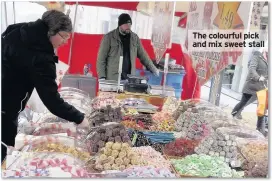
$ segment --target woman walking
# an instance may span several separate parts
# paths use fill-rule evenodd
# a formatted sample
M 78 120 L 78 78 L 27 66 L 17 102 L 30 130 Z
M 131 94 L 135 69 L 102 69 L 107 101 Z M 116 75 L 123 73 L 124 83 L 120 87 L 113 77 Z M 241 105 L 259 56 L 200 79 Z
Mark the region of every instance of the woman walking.
M 255 51 L 250 61 L 249 70 L 247 77 L 242 93 L 243 93 L 241 101 L 235 106 L 231 114 L 236 118 L 244 107 L 247 105 L 249 100 L 255 97 L 257 98 L 256 93 L 257 92 L 261 90 L 265 89 L 266 83 L 268 79 L 268 61 L 267 63 L 268 57 L 268 52 L 266 48 L 265 48 L 258 51 Z M 257 130 L 260 130 L 262 126 L 261 127 L 263 119 L 259 116 L 257 123 Z

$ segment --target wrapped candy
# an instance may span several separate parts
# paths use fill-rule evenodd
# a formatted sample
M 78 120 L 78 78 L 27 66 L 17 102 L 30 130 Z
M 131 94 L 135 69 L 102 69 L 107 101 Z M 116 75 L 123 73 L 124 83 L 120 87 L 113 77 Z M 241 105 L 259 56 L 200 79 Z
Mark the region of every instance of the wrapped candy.
M 123 160 L 120 158 L 116 158 L 115 160 L 115 164 L 120 165 L 124 164 L 123 163 Z
M 152 129 L 150 130 L 157 131 L 173 131 L 174 129 L 174 122 L 175 124 L 174 120 L 166 120 L 164 121 L 163 121 L 159 123 L 157 123 L 157 125 Z
M 112 145 L 112 149 L 115 150 L 121 150 L 121 143 L 115 143 Z
M 130 146 L 126 143 L 106 143 L 107 148 L 105 147 L 100 150 L 98 159 L 96 159 L 95 166 L 96 169 L 99 170 L 102 168 L 102 166 L 104 170 L 111 170 L 109 169 L 118 170 L 125 170 L 123 169 L 128 168 L 129 165 L 135 165 L 141 163 L 141 162 L 137 156 L 137 154 L 133 153 Z M 111 153 L 110 155 L 104 154 L 106 153 L 108 149 L 112 149 Z
M 174 137 L 172 133 L 171 134 L 165 133 L 160 134 L 156 133 L 157 134 L 151 133 L 151 134 L 147 132 L 147 134 L 144 133 L 139 131 L 129 132 L 132 141 L 134 136 L 136 133 L 137 137 L 136 142 L 133 144 L 137 147 L 146 146 L 150 146 L 155 149 L 155 150 L 160 152 L 163 153 L 163 149 L 165 145 L 166 144 L 174 140 Z
M 177 156 L 182 157 L 193 154 L 194 152 L 195 147 L 200 143 L 200 140 L 191 140 L 180 138 L 178 138 L 173 142 L 166 144 L 164 150 L 164 154 L 165 154 L 169 156 Z
M 45 123 L 37 125 L 32 125 L 35 129 L 32 134 L 35 136 L 40 136 L 54 134 L 66 133 L 68 135 L 66 136 L 71 136 L 75 137 L 76 133 L 76 125 L 72 123 Z
M 84 162 L 66 154 L 56 153 L 50 153 L 46 152 L 48 153 L 41 153 L 37 154 L 33 153 L 23 153 L 21 157 L 14 163 L 8 168 L 6 169 L 10 170 L 14 169 L 27 170 L 44 170 L 52 168 L 59 168 L 65 172 L 69 172 L 70 173 L 72 177 L 76 177 L 81 178 L 87 177 L 87 172 L 83 168 Z M 34 176 L 43 176 L 42 174 L 40 175 L 31 175 Z
M 122 100 L 121 104 L 123 105 L 132 106 L 143 105 L 148 103 L 143 99 L 132 98 L 128 98 L 123 100 Z
M 121 151 L 118 156 L 119 158 L 123 158 L 126 157 L 126 152 L 125 151 Z
M 148 146 L 144 146 L 140 147 L 133 147 L 132 149 L 133 153 L 137 153 L 135 154 L 139 155 L 139 160 L 144 164 L 142 165 L 147 165 L 154 166 L 156 168 L 161 168 L 163 167 L 169 169 L 171 168 L 171 166 L 170 162 L 163 157 L 162 154 L 153 149 L 152 147 Z
M 122 172 L 128 174 L 128 177 L 131 178 L 175 178 L 175 176 L 169 169 L 161 168 L 157 168 L 150 166 L 147 166 L 143 167 L 132 167 L 125 170 Z
M 105 145 L 106 148 L 112 148 L 112 145 L 115 143 L 111 142 L 107 142 Z
M 99 109 L 107 107 L 109 105 L 114 108 L 119 107 L 121 106 L 121 102 L 119 100 L 112 97 L 108 97 L 102 98 L 103 97 L 98 97 L 94 99 L 93 100 L 91 104 L 92 108 L 95 109 Z
M 110 148 L 112 149 L 112 145 L 114 147 L 113 149 L 117 149 L 119 150 L 122 148 L 120 147 L 122 142 L 125 142 L 129 144 L 131 143 L 131 141 L 129 137 L 127 132 L 125 130 L 124 126 L 120 124 L 116 125 L 109 125 L 105 127 L 107 128 L 100 128 L 89 135 L 93 135 L 86 140 L 86 144 L 89 149 L 90 152 L 92 153 L 96 153 L 105 146 L 105 143 L 107 143 L 106 148 Z M 83 139 L 87 137 L 86 135 L 83 135 L 82 138 Z M 111 136 L 109 138 L 109 135 L 113 135 Z
M 261 139 L 265 139 L 263 135 L 259 132 L 257 130 L 251 129 L 245 127 L 241 127 L 235 126 L 237 127 L 222 127 L 217 129 L 216 131 L 222 133 L 222 134 L 226 134 L 235 136 L 239 138 L 248 138 Z
M 60 120 L 58 117 L 49 112 L 47 113 L 43 115 L 42 115 L 38 121 L 40 123 L 46 123 L 55 122 L 59 122 Z
M 125 112 L 124 111 L 125 116 L 134 115 L 138 115 L 139 114 L 137 110 L 133 108 L 128 108 L 124 110 Z
M 57 143 L 64 144 L 71 147 L 74 147 L 76 143 L 76 141 L 74 138 L 70 137 L 54 135 L 39 136 L 35 136 L 22 134 L 17 134 L 15 140 L 15 148 L 18 150 L 22 149 L 25 146 L 30 145 L 34 147 L 37 145 L 40 145 L 48 143 Z
M 150 114 L 146 114 L 140 113 L 142 114 L 132 115 L 124 116 L 123 119 L 124 122 L 123 123 L 125 127 L 129 128 L 142 129 L 149 130 L 150 126 L 152 126 L 153 122 L 152 117 Z
M 2 178 L 26 178 L 35 176 L 36 177 L 50 177 L 50 175 L 49 170 L 44 169 L 40 169 L 24 170 L 17 169 L 15 170 L 3 170 L 2 173 Z
M 129 120 L 125 120 L 121 122 L 125 127 L 133 129 L 142 130 L 143 128 L 134 121 Z
M 82 160 L 88 160 L 90 156 L 91 155 L 87 152 L 79 151 L 79 150 L 73 147 L 70 147 L 62 144 L 58 144 L 52 143 L 53 144 L 48 144 L 38 145 L 34 147 L 31 148 L 31 150 L 35 152 L 39 152 L 50 151 L 70 154 L 77 158 L 81 159 Z
M 268 148 L 268 140 L 260 139 L 245 139 L 243 140 L 239 140 L 239 142 L 238 146 L 241 153 L 243 157 L 242 168 L 245 172 L 246 177 L 265 178 L 268 174 L 269 153 Z
M 220 157 L 206 155 L 202 154 L 198 155 L 195 154 L 187 156 L 185 158 L 181 159 L 171 159 L 171 162 L 177 171 L 182 175 L 192 176 L 203 177 L 212 177 L 219 178 L 223 177 L 224 178 L 241 177 L 243 176 L 243 172 L 237 173 L 228 166 L 229 165 L 224 162 L 224 160 L 219 158 Z
M 166 101 L 165 101 L 163 106 L 162 108 L 162 112 L 165 112 L 166 111 L 172 114 L 176 111 L 180 103 L 179 100 L 178 100 L 174 97 L 167 97 Z
M 121 108 L 119 107 L 113 108 L 112 105 L 107 105 L 106 107 L 98 109 L 94 109 L 91 113 L 86 115 L 86 117 L 89 121 L 91 126 L 93 127 L 97 127 L 104 123 L 109 122 L 120 122 L 122 119 L 122 115 Z M 111 136 L 110 134 L 109 136 Z
M 117 158 L 119 154 L 118 150 L 113 150 L 111 156 L 114 156 L 112 157 Z
M 195 153 L 200 154 L 207 154 L 211 156 L 221 156 L 224 160 L 225 162 L 229 163 L 232 161 L 236 161 L 237 159 L 238 152 L 237 151 L 236 140 L 235 136 L 231 135 L 224 135 L 223 133 L 217 132 L 213 132 L 207 137 L 203 140 L 201 142 L 195 149 Z
M 192 100 L 181 101 L 179 105 L 175 112 L 174 111 L 173 116 L 174 120 L 176 120 L 183 114 L 187 112 L 191 112 L 195 114 L 201 114 L 205 115 L 201 118 L 205 118 L 208 121 L 223 119 L 225 119 L 228 117 L 226 113 L 225 113 L 218 107 L 217 107 L 209 102 L 199 99 L 190 99 Z
M 192 111 L 187 111 L 182 114 L 175 123 L 175 131 L 181 131 L 185 132 L 186 138 L 194 140 L 197 140 L 202 139 L 209 135 L 211 131 L 211 127 L 208 124 L 207 118 L 206 120 L 204 114 L 204 112 L 200 113 L 195 113 Z

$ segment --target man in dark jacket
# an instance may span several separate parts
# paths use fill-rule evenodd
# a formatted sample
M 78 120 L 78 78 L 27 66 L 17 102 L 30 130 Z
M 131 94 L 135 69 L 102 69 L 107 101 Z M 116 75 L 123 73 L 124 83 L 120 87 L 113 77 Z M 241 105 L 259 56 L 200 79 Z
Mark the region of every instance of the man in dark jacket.
M 157 76 L 159 75 L 159 72 L 150 59 L 148 55 L 144 49 L 140 40 L 137 34 L 133 33 L 131 30 L 132 21 L 130 15 L 124 13 L 119 16 L 118 21 L 118 28 L 110 32 L 103 37 L 100 47 L 98 55 L 97 66 L 97 71 L 99 79 L 118 80 L 118 72 L 120 56 L 123 56 L 123 62 L 121 78 L 123 79 L 127 79 L 127 75 L 130 74 L 135 75 L 136 69 L 136 58 L 138 57 L 143 65 L 149 70 Z
M 88 121 L 84 118 L 84 114 L 79 111 L 67 103 L 62 99 L 57 91 L 58 87 L 55 80 L 56 78 L 56 67 L 55 63 L 58 63 L 58 57 L 55 56 L 54 49 L 66 43 L 70 36 L 72 25 L 70 18 L 63 13 L 53 10 L 44 13 L 41 19 L 34 22 L 10 25 L 5 32 L 1 35 L 2 45 L 2 102 L 2 108 L 1 112 L 2 118 L 2 142 L 10 146 L 14 146 L 17 132 L 17 119 L 20 112 L 23 111 L 28 100 L 31 95 L 35 87 L 41 99 L 50 112 L 63 119 L 73 122 L 83 127 L 88 126 Z M 7 150 L 2 146 L 2 156 L 1 161 L 5 158 Z

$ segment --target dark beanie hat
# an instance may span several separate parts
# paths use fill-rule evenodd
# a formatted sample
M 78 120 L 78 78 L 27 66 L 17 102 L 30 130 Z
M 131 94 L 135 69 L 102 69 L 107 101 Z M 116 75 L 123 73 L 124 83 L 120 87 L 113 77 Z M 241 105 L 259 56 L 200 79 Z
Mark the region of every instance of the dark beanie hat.
M 118 17 L 118 26 L 120 26 L 124 24 L 131 23 L 132 25 L 132 21 L 131 18 L 129 14 L 124 13 L 122 14 Z

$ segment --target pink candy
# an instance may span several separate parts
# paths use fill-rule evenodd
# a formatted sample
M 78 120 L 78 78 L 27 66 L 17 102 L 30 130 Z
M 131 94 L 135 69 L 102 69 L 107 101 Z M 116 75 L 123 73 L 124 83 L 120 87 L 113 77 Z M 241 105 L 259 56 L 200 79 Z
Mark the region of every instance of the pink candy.
M 73 177 L 80 178 L 87 177 L 88 174 L 87 173 L 83 168 L 74 166 L 75 165 L 68 165 L 68 162 L 66 158 L 61 159 L 57 158 L 53 159 L 43 159 L 35 158 L 29 162 L 30 167 L 26 165 L 26 168 L 39 169 L 46 169 L 49 167 L 58 167 L 62 169 L 63 171 L 71 173 Z M 23 166 L 21 169 L 25 169 Z M 34 176 L 38 176 L 40 175 L 36 175 Z
M 61 162 L 61 164 L 67 166 L 67 160 L 65 159 L 64 158 Z

